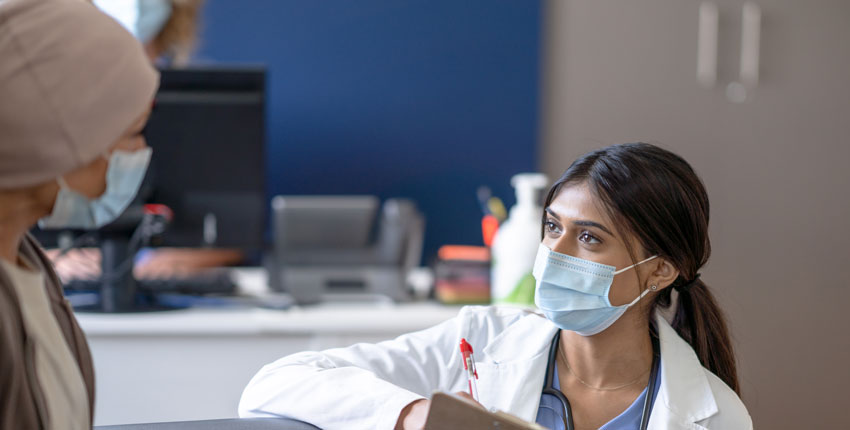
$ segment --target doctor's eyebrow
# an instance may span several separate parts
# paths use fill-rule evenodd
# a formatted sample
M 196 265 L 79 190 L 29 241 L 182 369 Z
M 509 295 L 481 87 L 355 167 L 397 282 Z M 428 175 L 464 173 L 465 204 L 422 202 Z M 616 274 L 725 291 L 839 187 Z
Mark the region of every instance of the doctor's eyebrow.
M 615 236 L 610 230 L 603 225 L 599 223 L 593 221 L 585 220 L 576 220 L 571 223 L 577 226 L 585 226 L 594 227 L 598 228 L 613 237 Z M 560 221 L 559 216 L 550 208 L 548 207 L 544 210 L 555 219 Z

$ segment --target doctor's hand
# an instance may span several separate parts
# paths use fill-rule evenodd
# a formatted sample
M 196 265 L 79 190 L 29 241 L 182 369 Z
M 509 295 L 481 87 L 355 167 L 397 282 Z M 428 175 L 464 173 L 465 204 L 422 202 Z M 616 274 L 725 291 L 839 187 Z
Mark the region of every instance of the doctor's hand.
M 419 399 L 407 405 L 401 412 L 395 428 L 395 430 L 422 430 L 425 425 L 430 407 L 431 401 L 427 399 Z M 471 401 L 484 408 L 484 406 L 474 400 L 472 396 L 466 392 L 456 392 L 455 394 Z

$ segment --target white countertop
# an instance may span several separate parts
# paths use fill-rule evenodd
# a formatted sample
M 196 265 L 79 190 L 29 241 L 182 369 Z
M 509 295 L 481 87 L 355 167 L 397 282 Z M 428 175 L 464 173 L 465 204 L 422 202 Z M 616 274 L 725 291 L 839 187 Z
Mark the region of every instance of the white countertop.
M 438 324 L 457 315 L 460 306 L 447 306 L 432 302 L 400 303 L 327 303 L 306 307 L 295 307 L 285 310 L 274 310 L 258 308 L 224 309 L 199 308 L 159 312 L 131 314 L 105 314 L 77 313 L 77 318 L 86 336 L 97 336 L 228 335 L 330 334 L 373 334 L 405 332 L 418 330 Z

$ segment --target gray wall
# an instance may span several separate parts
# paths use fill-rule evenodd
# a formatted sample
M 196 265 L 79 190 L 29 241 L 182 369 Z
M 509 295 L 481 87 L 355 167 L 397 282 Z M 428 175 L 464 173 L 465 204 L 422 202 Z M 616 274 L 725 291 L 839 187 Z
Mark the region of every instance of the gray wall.
M 850 302 L 850 165 L 850 1 L 762 1 L 761 81 L 744 104 L 731 103 L 723 93 L 727 83 L 736 79 L 739 58 L 741 1 L 720 1 L 719 82 L 714 88 L 703 88 L 696 81 L 698 2 L 685 0 L 643 0 L 638 2 L 575 0 L 548 0 L 546 18 L 541 165 L 546 173 L 556 178 L 579 154 L 612 143 L 643 141 L 655 142 L 684 156 L 703 178 L 711 199 L 712 258 L 701 272 L 728 314 L 738 356 L 743 396 L 758 429 L 846 428 L 850 381 L 850 339 L 847 307 Z

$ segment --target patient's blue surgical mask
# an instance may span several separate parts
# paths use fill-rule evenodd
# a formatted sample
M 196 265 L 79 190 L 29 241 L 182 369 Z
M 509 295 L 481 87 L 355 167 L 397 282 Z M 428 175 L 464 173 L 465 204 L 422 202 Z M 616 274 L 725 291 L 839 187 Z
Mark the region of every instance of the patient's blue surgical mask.
M 93 0 L 96 6 L 119 22 L 139 40 L 144 44 L 149 43 L 158 35 L 172 14 L 172 5 L 171 0 Z
M 651 289 L 646 289 L 630 303 L 619 306 L 613 306 L 608 299 L 614 276 L 638 265 L 656 258 L 657 254 L 633 265 L 618 270 L 614 267 L 555 252 L 541 243 L 538 250 L 533 270 L 537 285 L 535 295 L 535 303 L 548 319 L 562 329 L 573 331 L 584 336 L 590 336 L 604 331 L 623 315 L 625 311 L 649 293 Z
M 43 228 L 53 228 L 96 229 L 114 220 L 124 211 L 134 198 L 142 182 L 152 155 L 152 151 L 150 147 L 131 152 L 114 150 L 108 158 L 108 166 L 106 176 L 106 190 L 103 195 L 95 199 L 90 199 L 69 187 L 63 178 L 57 178 L 60 188 L 51 214 L 39 221 L 39 226 Z

